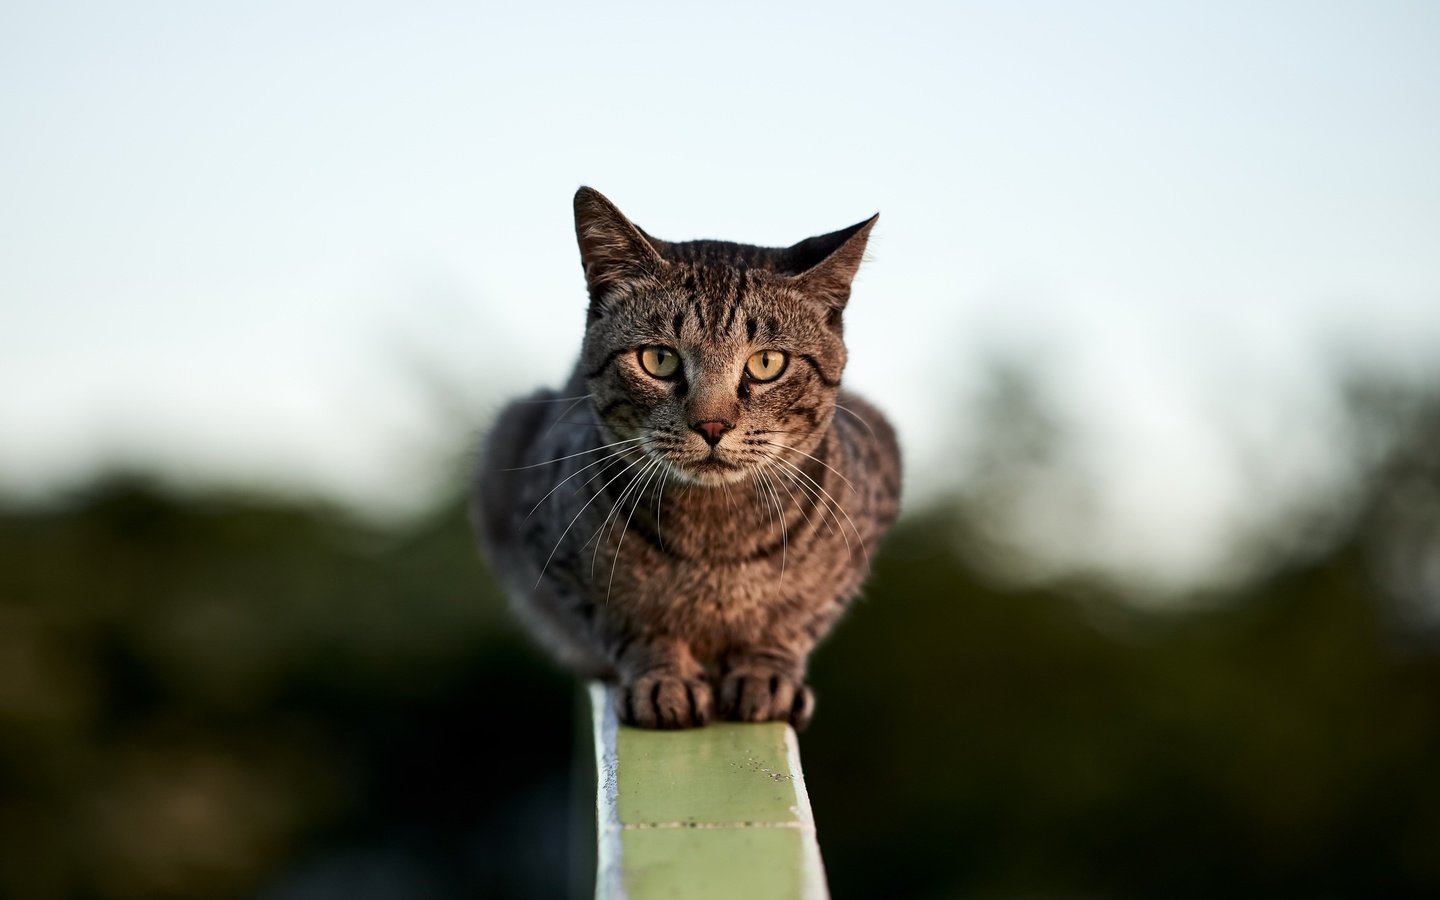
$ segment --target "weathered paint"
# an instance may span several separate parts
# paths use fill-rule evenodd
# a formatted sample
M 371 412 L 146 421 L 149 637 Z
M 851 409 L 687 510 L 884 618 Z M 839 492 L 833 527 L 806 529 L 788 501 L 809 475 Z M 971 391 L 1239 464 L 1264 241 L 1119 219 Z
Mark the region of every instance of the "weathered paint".
M 719 723 L 700 729 L 666 732 L 618 726 L 607 687 L 597 684 L 591 687 L 597 771 L 598 898 L 695 898 L 699 900 L 790 898 L 817 900 L 828 896 L 794 732 L 788 725 Z

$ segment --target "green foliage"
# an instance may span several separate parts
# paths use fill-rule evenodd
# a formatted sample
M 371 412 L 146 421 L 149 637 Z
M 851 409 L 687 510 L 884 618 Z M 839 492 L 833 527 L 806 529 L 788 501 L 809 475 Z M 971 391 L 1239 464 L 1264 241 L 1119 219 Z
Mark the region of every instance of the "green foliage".
M 825 705 L 805 743 L 806 767 L 836 896 L 970 896 L 1279 897 L 1424 895 L 1440 887 L 1440 862 L 1431 850 L 1440 838 L 1440 782 L 1431 774 L 1440 746 L 1440 663 L 1391 640 L 1362 561 L 1348 548 L 1313 564 L 1281 571 L 1215 610 L 1166 615 L 1129 612 L 1110 599 L 1067 590 L 1000 591 L 955 562 L 954 541 L 965 529 L 946 513 L 910 520 L 879 568 L 872 593 L 816 662 Z
M 356 879 L 375 871 L 402 895 L 423 895 L 418 885 L 449 884 L 489 892 L 556 884 L 554 863 L 566 849 L 513 831 L 530 813 L 537 791 L 555 793 L 571 756 L 568 685 L 522 645 L 473 551 L 459 505 L 392 532 L 363 527 L 327 509 L 222 497 L 178 497 L 124 478 L 98 485 L 60 509 L 0 513 L 0 825 L 0 894 L 21 897 L 224 897 L 250 891 L 297 865 L 297 878 Z M 309 876 L 305 863 L 340 858 Z M 487 828 L 495 832 L 490 846 L 471 845 Z

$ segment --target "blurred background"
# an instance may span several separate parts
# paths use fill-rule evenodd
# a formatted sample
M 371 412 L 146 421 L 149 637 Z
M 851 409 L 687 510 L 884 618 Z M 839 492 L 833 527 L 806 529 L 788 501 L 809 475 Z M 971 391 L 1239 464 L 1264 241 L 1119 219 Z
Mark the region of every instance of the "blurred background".
M 0 8 L 0 896 L 26 899 L 559 897 L 569 881 L 576 691 L 518 633 L 468 535 L 463 496 L 473 442 L 508 395 L 562 379 L 577 350 L 586 303 L 568 202 L 579 183 L 593 184 L 654 235 L 785 244 L 883 213 L 849 310 L 850 385 L 889 411 L 907 455 L 906 512 L 879 559 L 866 596 L 813 660 L 820 712 L 801 742 L 822 845 L 836 898 L 1420 897 L 1440 895 L 1440 81 L 1440 6 L 1387 2 L 729 4 L 703 11 L 670 4 L 8 3 Z

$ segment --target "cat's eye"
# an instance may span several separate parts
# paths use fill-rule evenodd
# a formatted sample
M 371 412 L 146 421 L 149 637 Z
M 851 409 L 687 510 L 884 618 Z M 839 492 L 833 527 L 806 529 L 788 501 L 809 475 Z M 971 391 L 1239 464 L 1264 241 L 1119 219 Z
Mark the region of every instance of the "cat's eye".
M 746 370 L 752 380 L 759 382 L 765 382 L 775 380 L 784 371 L 787 361 L 787 355 L 779 350 L 768 349 L 756 352 L 747 361 Z
M 645 371 L 653 377 L 664 379 L 673 377 L 678 370 L 680 359 L 678 353 L 672 349 L 660 346 L 649 346 L 641 349 L 639 355 L 640 362 Z

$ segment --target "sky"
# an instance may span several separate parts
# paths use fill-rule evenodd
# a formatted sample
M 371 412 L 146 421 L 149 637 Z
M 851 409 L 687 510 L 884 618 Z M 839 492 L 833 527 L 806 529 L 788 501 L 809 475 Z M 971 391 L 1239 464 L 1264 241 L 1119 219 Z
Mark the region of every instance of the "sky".
M 1440 350 L 1440 5 L 1394 2 L 715 4 L 256 3 L 9 3 L 0 9 L 0 491 L 39 498 L 116 464 L 160 470 L 179 480 L 301 490 L 381 510 L 433 498 L 460 448 L 507 396 L 564 378 L 579 344 L 585 299 L 569 204 L 578 184 L 594 185 L 654 235 L 783 245 L 882 213 L 847 315 L 848 385 L 882 405 L 903 434 L 912 507 L 958 479 L 979 435 L 972 403 L 998 359 L 1032 367 L 1069 439 L 1072 469 L 1094 494 L 1082 517 L 1038 484 L 1026 528 L 1064 556 L 1193 578 L 1217 564 L 1238 524 L 1255 515 L 1257 483 L 1275 509 L 1345 477 L 1331 377 L 1337 358 L 1362 357 L 1423 374 Z

